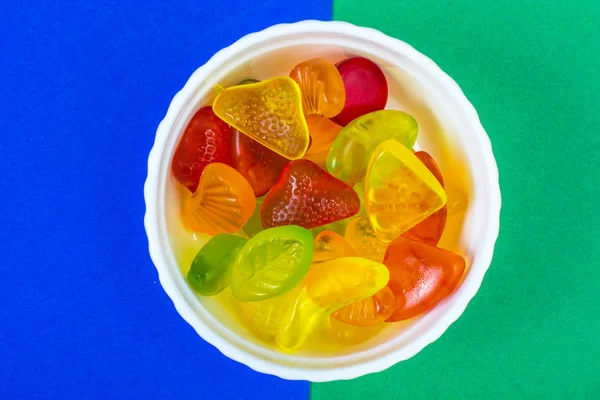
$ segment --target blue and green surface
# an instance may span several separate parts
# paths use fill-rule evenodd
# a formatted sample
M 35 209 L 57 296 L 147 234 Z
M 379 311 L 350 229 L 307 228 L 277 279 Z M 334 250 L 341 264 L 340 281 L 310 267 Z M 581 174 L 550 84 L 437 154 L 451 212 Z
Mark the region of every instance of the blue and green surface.
M 558 1 L 509 0 L 489 2 L 471 1 L 323 0 L 167 1 L 7 2 L 0 13 L 0 209 L 1 288 L 0 293 L 0 399 L 317 399 L 596 399 L 600 397 L 600 254 L 599 172 L 600 130 L 600 3 L 594 0 Z M 383 372 L 351 381 L 309 385 L 262 375 L 230 360 L 199 338 L 177 313 L 160 286 L 148 254 L 143 222 L 144 207 L 142 189 L 146 173 L 146 160 L 157 127 L 173 95 L 212 54 L 246 34 L 279 23 L 305 19 L 342 20 L 376 28 L 407 42 L 428 56 L 458 82 L 478 111 L 491 140 L 499 167 L 503 204 L 501 227 L 494 260 L 480 290 L 463 315 L 441 338 L 412 359 Z

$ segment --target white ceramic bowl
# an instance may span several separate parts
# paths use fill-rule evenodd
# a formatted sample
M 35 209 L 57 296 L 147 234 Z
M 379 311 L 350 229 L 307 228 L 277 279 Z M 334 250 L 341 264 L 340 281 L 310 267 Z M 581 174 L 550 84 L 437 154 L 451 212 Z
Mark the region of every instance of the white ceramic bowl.
M 148 162 L 148 175 L 144 190 L 146 206 L 145 224 L 151 257 L 158 271 L 161 284 L 182 317 L 206 340 L 227 356 L 257 371 L 285 378 L 318 382 L 352 378 L 383 370 L 414 355 L 439 337 L 461 314 L 477 291 L 490 264 L 499 229 L 500 197 L 497 168 L 488 136 L 481 125 L 476 112 L 456 83 L 433 62 L 402 41 L 386 36 L 378 31 L 341 22 L 304 21 L 292 24 L 277 25 L 245 37 L 214 55 L 208 62 L 194 72 L 184 87 L 173 99 L 164 120 L 160 123 Z M 287 74 L 298 62 L 315 57 L 322 57 L 334 62 L 356 55 L 367 57 L 380 65 L 387 76 L 390 92 L 387 107 L 406 111 L 414 115 L 420 125 L 419 146 L 434 155 L 443 173 L 449 193 L 464 193 L 468 199 L 466 210 L 448 217 L 448 226 L 439 245 L 464 255 L 469 267 L 461 285 L 454 293 L 425 315 L 404 323 L 392 323 L 380 334 L 366 343 L 354 347 L 326 346 L 319 350 L 311 347 L 294 354 L 284 354 L 254 337 L 244 326 L 227 304 L 227 298 L 203 298 L 195 294 L 186 283 L 185 276 L 191 260 L 208 237 L 192 234 L 182 226 L 179 215 L 181 192 L 170 172 L 171 159 L 182 132 L 195 111 L 212 100 L 214 84 L 230 85 L 250 77 L 260 79 Z

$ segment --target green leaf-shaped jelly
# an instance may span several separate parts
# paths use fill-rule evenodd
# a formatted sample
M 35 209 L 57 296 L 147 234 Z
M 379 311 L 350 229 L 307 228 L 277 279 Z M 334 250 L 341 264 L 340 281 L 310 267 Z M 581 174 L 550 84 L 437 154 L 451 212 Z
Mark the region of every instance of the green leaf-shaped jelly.
M 313 252 L 313 241 L 311 233 L 307 229 L 297 226 L 281 226 L 265 230 L 257 234 L 248 241 L 239 254 L 233 268 L 231 286 L 234 298 L 241 301 L 256 301 L 268 299 L 284 293 L 295 287 L 305 275 L 311 263 Z

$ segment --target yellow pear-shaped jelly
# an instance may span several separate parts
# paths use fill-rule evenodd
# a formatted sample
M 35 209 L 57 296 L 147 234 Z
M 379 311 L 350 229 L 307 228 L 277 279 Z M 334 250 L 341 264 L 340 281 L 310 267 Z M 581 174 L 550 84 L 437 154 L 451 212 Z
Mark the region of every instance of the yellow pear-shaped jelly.
M 346 257 L 325 262 L 310 270 L 300 285 L 292 291 L 285 294 L 268 300 L 251 303 L 240 303 L 244 316 L 245 321 L 251 330 L 264 340 L 275 340 L 279 348 L 289 351 L 299 348 L 313 332 L 318 325 L 333 312 L 342 307 L 372 296 L 384 287 L 389 282 L 389 270 L 382 264 L 356 257 Z
M 330 317 L 330 332 L 333 340 L 343 345 L 355 345 L 363 343 L 372 338 L 382 331 L 385 327 L 385 323 L 380 323 L 376 325 L 367 327 L 350 325 L 339 321 L 332 317 Z
M 394 140 L 386 140 L 376 147 L 370 160 L 365 181 L 365 202 L 367 214 L 375 233 L 384 241 L 389 242 L 408 230 L 442 207 L 447 201 L 446 193 L 437 179 L 417 157 L 410 150 L 400 143 Z
M 360 216 L 352 219 L 349 223 L 346 228 L 344 237 L 346 241 L 355 251 L 358 256 L 370 259 L 377 262 L 382 262 L 387 248 L 388 244 L 380 239 L 375 233 L 368 219 L 365 217 Z
M 307 124 L 302 109 L 302 102 L 300 89 L 297 83 L 289 77 L 276 77 L 260 82 L 234 86 L 226 89 L 222 89 L 213 102 L 213 110 L 217 116 L 230 125 L 277 153 L 289 159 L 300 159 L 305 153 L 309 144 L 309 136 Z

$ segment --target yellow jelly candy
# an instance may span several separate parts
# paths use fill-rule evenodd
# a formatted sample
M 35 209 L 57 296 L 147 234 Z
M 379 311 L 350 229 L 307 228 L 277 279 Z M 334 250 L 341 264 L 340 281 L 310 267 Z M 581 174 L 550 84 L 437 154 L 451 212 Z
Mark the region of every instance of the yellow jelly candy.
M 306 119 L 309 132 L 312 139 L 312 144 L 304 156 L 305 159 L 308 159 L 314 162 L 322 168 L 326 169 L 326 160 L 333 142 L 334 142 L 342 128 L 342 127 L 329 119 L 318 115 L 309 115 Z
M 324 262 L 309 271 L 300 285 L 292 291 L 285 294 L 268 300 L 252 303 L 240 303 L 247 326 L 260 337 L 267 340 L 274 340 L 281 349 L 288 351 L 294 350 L 301 346 L 320 323 L 333 312 L 342 307 L 372 296 L 384 287 L 389 282 L 389 271 L 384 265 L 365 259 L 354 257 L 347 257 Z
M 289 77 L 276 77 L 261 82 L 234 86 L 220 91 L 213 103 L 213 110 L 217 116 L 230 125 L 277 153 L 289 159 L 300 159 L 305 153 L 309 144 L 309 134 L 305 118 L 302 109 L 302 103 L 300 89 L 297 83 Z
M 182 217 L 185 225 L 192 230 L 213 235 L 221 233 L 234 233 L 240 230 L 252 215 L 255 208 L 256 202 L 252 188 L 248 182 L 238 171 L 227 165 L 220 163 L 211 163 L 205 167 L 200 177 L 198 187 L 184 207 Z
M 344 82 L 337 68 L 332 64 L 320 58 L 315 58 L 303 62 L 294 67 L 290 73 L 290 77 L 299 84 L 302 93 L 303 107 L 304 113 L 307 115 L 317 114 L 329 118 L 337 116 L 343 110 L 346 100 L 346 94 Z
M 389 242 L 408 230 L 442 207 L 447 201 L 446 193 L 437 179 L 412 152 L 399 142 L 392 140 L 386 140 L 375 149 L 369 163 L 365 183 L 365 202 L 367 214 L 375 233 L 381 240 Z
M 313 263 L 319 263 L 339 258 L 356 256 L 356 253 L 343 237 L 332 231 L 327 230 L 318 234 L 314 240 Z
M 382 262 L 387 248 L 388 244 L 377 237 L 369 221 L 366 217 L 355 217 L 350 222 L 346 228 L 344 238 L 356 252 L 358 256 L 370 259 L 377 262 Z

